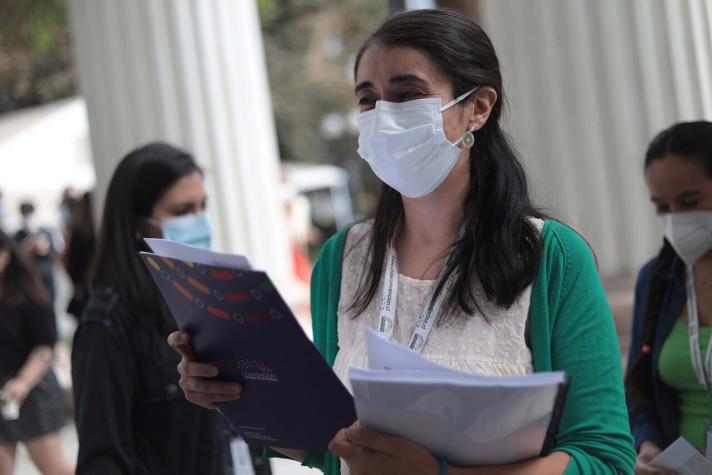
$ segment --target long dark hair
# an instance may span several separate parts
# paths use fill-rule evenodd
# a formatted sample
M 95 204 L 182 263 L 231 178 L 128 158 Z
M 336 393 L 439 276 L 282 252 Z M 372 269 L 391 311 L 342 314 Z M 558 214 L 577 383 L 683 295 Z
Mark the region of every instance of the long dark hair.
M 173 328 L 174 324 L 144 265 L 137 253 L 147 250 L 143 240 L 142 230 L 146 219 L 151 216 L 155 205 L 170 187 L 183 177 L 201 171 L 191 155 L 184 151 L 164 143 L 152 143 L 132 151 L 123 158 L 116 169 L 109 185 L 105 203 L 97 248 L 90 275 L 91 287 L 108 286 L 117 290 L 123 302 L 141 318 L 153 324 L 164 333 Z
M 15 244 L 4 232 L 0 231 L 0 251 L 9 251 L 9 260 L 4 270 L 0 274 L 0 306 L 6 308 L 15 308 L 24 304 L 50 305 L 49 295 L 34 267 L 25 256 L 20 253 Z
M 510 307 L 522 291 L 532 283 L 537 273 L 542 252 L 540 233 L 529 218 L 542 217 L 530 200 L 525 172 L 499 123 L 504 101 L 504 92 L 498 59 L 491 41 L 481 27 L 466 17 L 449 10 L 418 10 L 394 15 L 366 40 L 356 55 L 354 74 L 365 51 L 374 44 L 404 46 L 414 48 L 426 54 L 452 82 L 454 98 L 475 87 L 489 86 L 495 90 L 498 98 L 485 125 L 475 133 L 475 144 L 470 151 L 470 186 L 465 202 L 464 233 L 451 249 L 453 258 L 436 287 L 436 293 L 440 292 L 449 275 L 457 271 L 457 277 L 447 301 L 447 310 L 452 311 L 457 306 L 469 315 L 479 306 L 473 293 L 474 283 L 480 284 L 488 300 L 502 307 Z M 388 243 L 392 240 L 403 215 L 403 205 L 400 193 L 384 184 L 378 205 L 370 244 L 368 268 L 362 280 L 351 308 L 361 313 L 377 293 Z
M 667 281 L 663 276 L 662 269 L 669 269 L 676 257 L 675 251 L 667 240 L 665 239 L 653 266 L 644 309 L 643 333 L 640 352 L 635 361 L 630 362 L 625 383 L 627 392 L 630 397 L 649 405 L 653 405 L 652 396 L 653 392 L 652 383 L 652 349 L 656 334 L 656 326 L 666 289 Z M 708 179 L 712 179 L 712 122 L 696 121 L 678 123 L 662 131 L 651 141 L 646 152 L 644 164 L 645 171 L 653 163 L 673 154 L 697 164 Z M 682 279 L 682 273 L 672 277 Z M 684 268 L 680 266 L 681 273 Z

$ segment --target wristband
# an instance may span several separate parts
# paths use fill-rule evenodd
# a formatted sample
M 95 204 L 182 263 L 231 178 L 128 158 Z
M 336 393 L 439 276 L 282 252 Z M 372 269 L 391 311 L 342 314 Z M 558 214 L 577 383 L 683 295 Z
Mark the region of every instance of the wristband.
M 444 457 L 438 457 L 439 465 L 439 475 L 448 475 L 448 462 L 446 458 Z

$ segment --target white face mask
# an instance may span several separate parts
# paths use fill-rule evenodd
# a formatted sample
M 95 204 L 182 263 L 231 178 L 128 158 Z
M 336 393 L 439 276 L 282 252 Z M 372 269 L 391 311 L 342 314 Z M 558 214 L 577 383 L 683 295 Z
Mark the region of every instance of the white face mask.
M 359 135 L 359 155 L 368 162 L 375 174 L 385 183 L 406 197 L 413 198 L 426 196 L 433 191 L 444 181 L 455 165 L 461 153 L 459 146 L 462 137 L 455 144 L 448 141 L 443 128 L 442 112 L 459 102 L 474 92 L 476 87 L 441 107 L 441 98 L 421 99 L 399 103 L 376 101 L 375 109 L 361 113 L 358 117 Z
M 691 268 L 697 260 L 706 254 L 712 247 L 712 211 L 689 211 L 691 212 L 670 213 L 659 216 L 659 221 L 663 234 L 686 265 Z

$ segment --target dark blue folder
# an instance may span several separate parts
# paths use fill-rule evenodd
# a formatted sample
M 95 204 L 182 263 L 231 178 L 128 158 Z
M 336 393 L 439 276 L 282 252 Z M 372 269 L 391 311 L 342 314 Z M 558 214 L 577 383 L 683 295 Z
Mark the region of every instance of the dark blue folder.
M 191 336 L 191 344 L 196 360 L 216 364 L 220 373 L 216 379 L 241 382 L 244 388 L 241 400 L 218 403 L 219 410 L 227 418 L 248 444 L 318 451 L 326 450 L 329 442 L 339 430 L 352 424 L 356 419 L 353 399 L 306 335 L 265 272 L 242 268 L 207 264 L 216 260 L 202 259 L 208 254 L 201 250 L 192 255 L 189 248 L 184 245 L 179 258 L 149 253 L 140 253 L 179 327 Z

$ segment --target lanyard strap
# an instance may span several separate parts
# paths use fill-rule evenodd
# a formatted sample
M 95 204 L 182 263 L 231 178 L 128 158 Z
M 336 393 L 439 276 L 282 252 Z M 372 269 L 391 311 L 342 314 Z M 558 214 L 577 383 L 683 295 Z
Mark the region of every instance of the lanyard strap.
M 699 337 L 699 319 L 697 301 L 694 280 L 694 273 L 692 268 L 688 266 L 687 273 L 687 298 L 688 320 L 688 330 L 691 358 L 694 370 L 698 380 L 707 390 L 710 395 L 712 395 L 712 338 L 710 338 L 705 356 L 704 365 L 701 357 Z
M 391 342 L 396 319 L 398 266 L 396 254 L 393 246 L 389 244 L 387 251 L 386 268 L 378 328 L 379 337 Z M 409 341 L 408 348 L 418 353 L 422 352 L 432 329 L 439 317 L 444 299 L 449 293 L 455 280 L 455 272 L 452 272 L 437 297 L 431 293 L 428 304 L 421 313 L 414 331 Z M 452 254 L 446 262 L 440 274 L 440 279 L 451 262 Z M 433 287 L 433 293 L 438 286 Z

